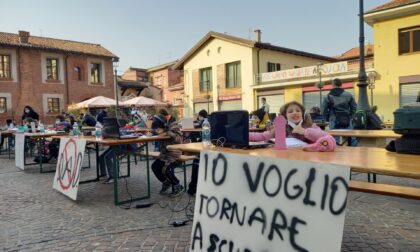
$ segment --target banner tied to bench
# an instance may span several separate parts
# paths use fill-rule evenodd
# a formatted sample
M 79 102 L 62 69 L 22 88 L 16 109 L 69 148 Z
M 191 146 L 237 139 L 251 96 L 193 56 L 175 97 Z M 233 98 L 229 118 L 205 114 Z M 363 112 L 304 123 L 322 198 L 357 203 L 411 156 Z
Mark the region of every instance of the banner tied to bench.
M 202 151 L 200 157 L 199 178 L 195 206 L 194 220 L 191 237 L 191 251 L 340 251 L 343 232 L 350 167 L 302 161 L 234 154 L 210 151 Z

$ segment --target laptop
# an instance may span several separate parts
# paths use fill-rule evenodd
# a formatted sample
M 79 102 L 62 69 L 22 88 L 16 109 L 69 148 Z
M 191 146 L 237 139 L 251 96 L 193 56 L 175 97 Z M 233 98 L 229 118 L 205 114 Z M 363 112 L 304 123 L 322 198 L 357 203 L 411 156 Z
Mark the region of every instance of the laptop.
M 211 135 L 212 143 L 218 146 L 217 142 L 224 142 L 223 146 L 228 147 L 244 149 L 251 148 L 260 148 L 268 146 L 272 144 L 268 142 L 249 142 L 249 115 L 248 111 L 242 110 L 232 110 L 230 111 L 218 111 L 214 112 L 210 115 Z
M 182 129 L 194 129 L 194 119 L 192 118 L 183 118 L 181 121 Z
M 119 124 L 117 118 L 107 117 L 103 119 L 103 127 L 102 134 L 104 139 L 108 138 L 117 139 L 127 139 L 136 138 L 139 136 L 135 134 L 121 134 Z

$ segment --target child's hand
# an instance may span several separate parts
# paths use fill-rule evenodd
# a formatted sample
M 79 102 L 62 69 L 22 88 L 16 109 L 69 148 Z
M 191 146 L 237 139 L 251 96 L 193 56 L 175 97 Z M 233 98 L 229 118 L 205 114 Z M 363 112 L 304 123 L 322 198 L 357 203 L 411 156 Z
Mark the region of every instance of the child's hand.
M 303 135 L 305 134 L 305 130 L 301 125 L 300 123 L 299 125 L 298 125 L 293 129 L 292 133 L 294 133 L 298 134 Z

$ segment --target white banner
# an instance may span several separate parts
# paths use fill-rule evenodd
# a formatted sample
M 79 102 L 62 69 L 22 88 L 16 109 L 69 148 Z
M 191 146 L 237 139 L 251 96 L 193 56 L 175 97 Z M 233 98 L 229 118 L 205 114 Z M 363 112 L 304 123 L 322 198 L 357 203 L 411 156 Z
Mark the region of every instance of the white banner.
M 278 71 L 274 72 L 262 73 L 261 76 L 261 82 L 275 81 L 291 79 L 295 78 L 310 77 L 318 76 L 318 66 L 310 66 L 308 67 L 296 68 Z M 329 75 L 347 72 L 348 68 L 347 61 L 325 64 L 320 66 L 322 74 L 324 77 Z
M 73 138 L 61 138 L 60 142 L 60 146 L 55 176 L 53 183 L 53 188 L 57 190 L 72 199 L 76 201 L 80 175 L 81 167 L 82 167 L 86 141 Z
M 23 170 L 24 170 L 24 160 L 25 156 L 24 153 L 25 141 L 25 137 L 24 133 L 18 133 L 16 134 L 15 135 L 15 166 Z
M 198 187 L 196 199 L 194 219 L 191 238 L 191 251 L 319 251 L 323 252 L 332 251 L 340 251 L 343 231 L 350 167 L 291 160 L 225 153 L 209 151 L 201 151 Z

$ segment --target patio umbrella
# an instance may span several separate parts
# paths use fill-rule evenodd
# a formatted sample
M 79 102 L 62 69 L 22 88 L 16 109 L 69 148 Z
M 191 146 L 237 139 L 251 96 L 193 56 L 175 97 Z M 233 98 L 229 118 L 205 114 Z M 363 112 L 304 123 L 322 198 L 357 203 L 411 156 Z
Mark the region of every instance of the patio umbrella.
M 116 100 L 102 96 L 97 96 L 92 98 L 73 105 L 72 107 L 77 108 L 98 108 L 109 107 L 113 105 L 116 105 Z
M 167 106 L 167 104 L 163 102 L 159 101 L 149 98 L 143 96 L 139 96 L 126 101 L 120 103 L 121 105 L 126 106 L 134 105 L 139 106 Z

